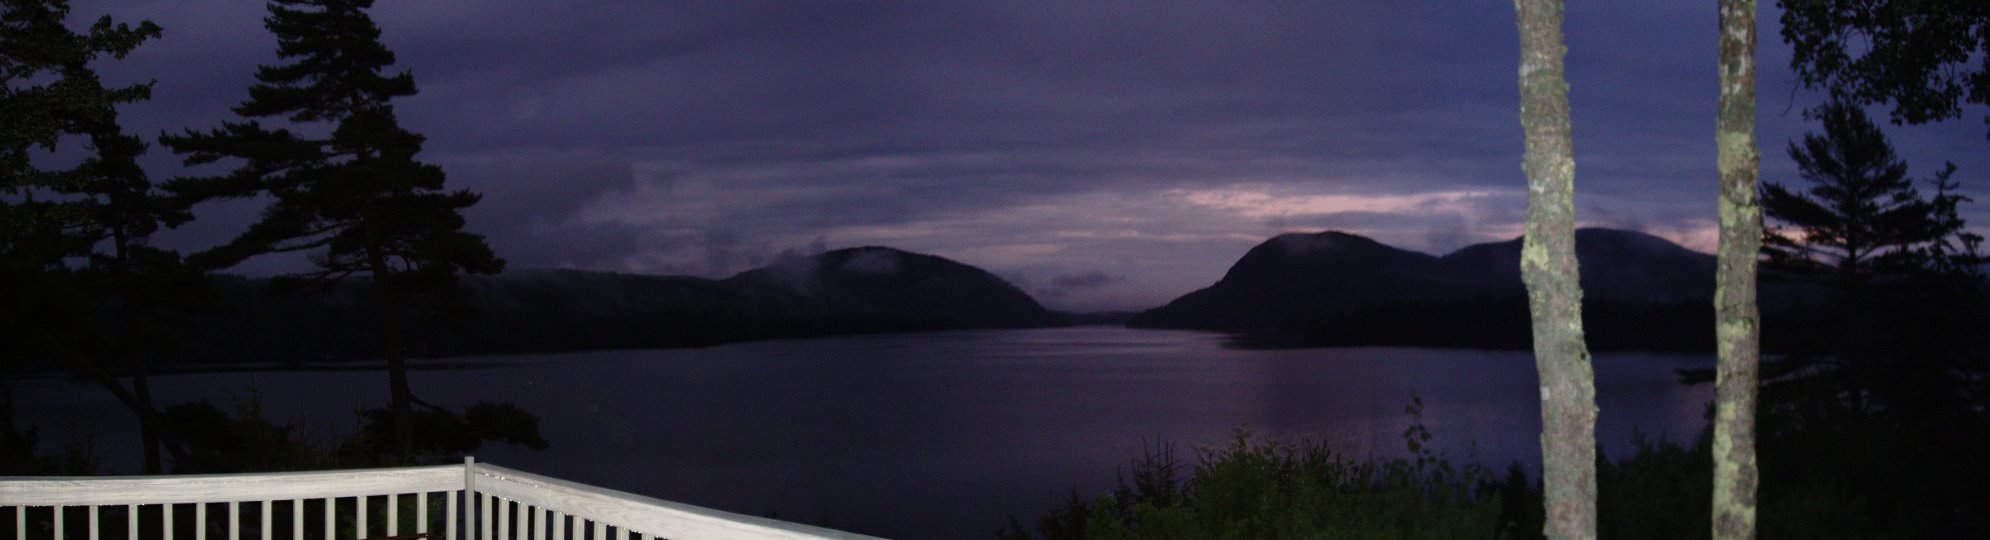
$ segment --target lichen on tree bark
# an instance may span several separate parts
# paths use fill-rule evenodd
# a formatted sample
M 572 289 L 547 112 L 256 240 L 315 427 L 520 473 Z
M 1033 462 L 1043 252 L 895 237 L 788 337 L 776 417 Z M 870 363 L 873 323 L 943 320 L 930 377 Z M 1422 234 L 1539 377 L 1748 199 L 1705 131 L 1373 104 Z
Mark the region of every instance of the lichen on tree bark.
M 1712 453 L 1714 462 L 1712 538 L 1719 540 L 1749 539 L 1755 536 L 1757 481 L 1754 440 L 1759 367 L 1759 314 L 1756 302 L 1757 259 L 1763 235 L 1762 210 L 1756 197 L 1759 157 L 1754 138 L 1755 92 L 1754 54 L 1756 39 L 1754 0 L 1720 0 L 1720 92 L 1717 123 L 1720 228 L 1716 298 L 1717 342 L 1716 401 Z
M 1521 44 L 1519 76 L 1522 124 L 1527 145 L 1523 165 L 1529 184 L 1529 206 L 1520 268 L 1528 291 L 1536 361 L 1541 380 L 1543 431 L 1543 486 L 1546 514 L 1545 532 L 1550 539 L 1593 539 L 1596 534 L 1595 424 L 1597 412 L 1594 396 L 1593 371 L 1582 328 L 1579 271 L 1574 248 L 1573 188 L 1574 166 L 1562 29 L 1563 9 L 1561 0 L 1515 0 Z

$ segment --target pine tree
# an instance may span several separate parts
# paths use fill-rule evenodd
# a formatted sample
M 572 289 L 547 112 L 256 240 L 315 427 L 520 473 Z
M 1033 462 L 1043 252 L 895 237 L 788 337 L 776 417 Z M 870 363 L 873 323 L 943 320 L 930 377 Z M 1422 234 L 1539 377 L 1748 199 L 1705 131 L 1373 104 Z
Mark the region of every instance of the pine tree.
M 1788 272 L 1825 278 L 1838 287 L 1857 287 L 1878 276 L 1908 272 L 1929 266 L 1927 247 L 1960 231 L 1960 220 L 1937 220 L 1935 202 L 1922 198 L 1908 175 L 1908 165 L 1897 156 L 1885 135 L 1857 106 L 1835 101 L 1817 112 L 1825 133 L 1805 135 L 1801 143 L 1792 142 L 1787 150 L 1810 188 L 1798 191 L 1778 182 L 1764 183 L 1763 204 L 1768 215 L 1783 225 L 1772 228 L 1765 250 L 1774 266 Z M 1943 200 L 1953 208 L 1953 196 L 1945 190 Z
M 277 0 L 269 4 L 265 26 L 277 36 L 279 57 L 289 63 L 259 68 L 249 99 L 232 110 L 248 121 L 224 123 L 222 128 L 161 139 L 195 165 L 233 157 L 243 164 L 227 175 L 173 180 L 167 188 L 190 201 L 269 195 L 272 200 L 260 220 L 227 244 L 190 256 L 190 262 L 207 267 L 227 267 L 258 254 L 307 251 L 315 269 L 273 281 L 273 290 L 320 289 L 353 274 L 368 274 L 387 358 L 395 445 L 404 457 L 412 454 L 411 394 L 406 381 L 406 347 L 400 316 L 413 294 L 452 285 L 457 273 L 497 273 L 503 265 L 480 236 L 463 231 L 461 210 L 476 203 L 480 196 L 467 191 L 444 191 L 444 171 L 414 158 L 426 138 L 399 126 L 391 100 L 417 93 L 411 72 L 382 73 L 395 63 L 395 55 L 380 42 L 380 30 L 368 15 L 371 0 Z M 276 119 L 290 127 L 268 127 L 257 119 Z M 306 127 L 324 128 L 321 137 Z
M 176 254 L 144 246 L 145 239 L 162 224 L 180 223 L 191 217 L 160 202 L 136 158 L 146 150 L 142 141 L 122 133 L 117 121 L 117 106 L 149 98 L 151 83 L 106 88 L 89 64 L 105 56 L 121 58 L 144 41 L 160 36 L 160 29 L 148 21 L 133 27 L 103 16 L 81 35 L 64 26 L 70 7 L 62 0 L 9 0 L 0 4 L 0 76 L 5 83 L 0 99 L 0 192 L 20 197 L 15 202 L 0 197 L 0 296 L 6 299 L 0 314 L 0 340 L 7 344 L 9 361 L 55 359 L 104 387 L 139 418 L 146 472 L 162 472 L 159 447 L 184 455 L 178 443 L 163 434 L 149 391 L 140 342 L 142 313 L 171 303 L 165 298 L 198 288 L 201 277 L 178 266 Z M 50 171 L 34 165 L 29 152 L 35 148 L 60 156 L 58 141 L 66 137 L 85 137 L 90 155 L 75 167 Z M 125 324 L 112 328 L 98 322 L 104 305 L 116 311 Z M 119 366 L 132 380 L 129 389 L 112 371 Z M 107 241 L 112 253 L 99 253 L 96 248 Z M 84 268 L 70 264 L 77 258 L 90 260 Z

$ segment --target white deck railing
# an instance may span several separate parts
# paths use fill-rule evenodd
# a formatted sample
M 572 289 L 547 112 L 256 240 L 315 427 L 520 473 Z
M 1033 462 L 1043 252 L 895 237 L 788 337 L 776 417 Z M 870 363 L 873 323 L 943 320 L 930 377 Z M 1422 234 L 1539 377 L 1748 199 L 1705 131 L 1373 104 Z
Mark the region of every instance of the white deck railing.
M 48 539 L 277 540 L 336 540 L 421 537 L 443 540 L 810 539 L 863 539 L 867 536 L 708 509 L 560 480 L 466 460 L 463 465 L 286 473 L 128 477 L 0 477 L 0 522 L 13 522 L 0 534 L 23 540 Z

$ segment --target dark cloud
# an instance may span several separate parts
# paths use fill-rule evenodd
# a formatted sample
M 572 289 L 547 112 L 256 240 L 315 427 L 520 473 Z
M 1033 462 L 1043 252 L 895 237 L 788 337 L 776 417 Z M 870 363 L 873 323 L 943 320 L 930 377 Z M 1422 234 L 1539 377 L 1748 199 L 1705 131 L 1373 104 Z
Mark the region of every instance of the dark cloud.
M 975 0 L 782 3 L 524 0 L 500 3 L 384 2 L 374 11 L 386 41 L 423 91 L 396 104 L 405 124 L 429 137 L 424 158 L 448 168 L 452 184 L 486 194 L 469 219 L 516 267 L 563 266 L 720 276 L 795 253 L 873 243 L 934 253 L 1034 281 L 1076 309 L 1146 307 L 1207 284 L 1256 241 L 1285 230 L 1340 228 L 1432 254 L 1517 234 L 1526 208 L 1515 82 L 1517 40 L 1508 4 L 1435 0 L 1340 2 L 986 2 Z M 1635 227 L 1709 248 L 1713 212 L 1716 13 L 1693 2 L 1572 3 L 1567 16 L 1580 219 L 1587 224 Z M 259 3 L 228 0 L 94 0 L 76 2 L 77 23 L 100 13 L 159 21 L 167 35 L 106 70 L 112 81 L 158 80 L 153 103 L 132 106 L 125 116 L 139 134 L 217 126 L 245 95 L 256 65 L 276 60 Z M 1787 46 L 1765 38 L 1759 59 L 1764 179 L 1789 181 L 1795 174 L 1780 145 L 1810 128 L 1794 113 L 1818 98 L 1794 88 Z M 1903 153 L 1922 175 L 1944 160 L 1957 160 L 1966 186 L 1990 165 L 1977 124 L 1894 129 Z M 212 244 L 253 218 L 254 205 L 219 206 L 177 236 L 180 245 Z M 1059 288 L 1057 277 L 1088 275 L 1103 265 L 1125 275 L 1107 287 Z M 178 174 L 175 158 L 156 151 L 146 161 L 158 177 Z M 1767 8 L 1761 35 L 1775 37 L 1775 13 Z M 1990 212 L 1973 208 L 1968 218 L 1990 224 Z

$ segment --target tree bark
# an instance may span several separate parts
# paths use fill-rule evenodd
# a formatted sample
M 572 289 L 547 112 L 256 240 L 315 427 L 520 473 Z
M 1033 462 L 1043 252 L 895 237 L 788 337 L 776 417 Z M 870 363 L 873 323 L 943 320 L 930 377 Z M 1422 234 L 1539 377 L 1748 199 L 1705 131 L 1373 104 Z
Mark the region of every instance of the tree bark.
M 1521 44 L 1519 76 L 1522 124 L 1527 145 L 1523 165 L 1529 184 L 1529 203 L 1521 269 L 1529 297 L 1535 355 L 1541 383 L 1542 413 L 1543 486 L 1546 513 L 1545 532 L 1549 539 L 1593 539 L 1596 535 L 1596 462 L 1594 429 L 1597 412 L 1594 396 L 1593 371 L 1582 328 L 1579 271 L 1575 254 L 1573 190 L 1574 166 L 1562 29 L 1563 9 L 1561 0 L 1515 0 Z
M 148 363 L 141 346 L 137 346 L 139 318 L 133 311 L 134 307 L 127 304 L 124 314 L 126 332 L 133 345 L 129 358 L 133 395 L 144 411 L 154 411 L 149 385 Z M 161 441 L 158 426 L 143 413 L 135 413 L 139 417 L 141 445 L 143 450 L 143 468 L 146 474 L 164 474 L 163 462 L 160 450 Z M 113 275 L 121 279 L 129 279 L 132 267 L 130 249 L 131 243 L 123 225 L 119 223 L 110 227 L 114 250 Z M 113 196 L 113 204 L 117 206 L 117 199 Z
M 395 299 L 391 289 L 389 266 L 377 239 L 376 226 L 370 222 L 364 225 L 368 242 L 367 255 L 372 276 L 376 313 L 382 327 L 390 385 L 390 414 L 397 455 L 405 461 L 413 456 L 412 398 L 407 379 L 404 339 L 395 308 Z
M 1763 214 L 1757 196 L 1759 155 L 1754 135 L 1755 96 L 1756 0 L 1720 0 L 1720 93 L 1717 123 L 1720 228 L 1716 298 L 1718 366 L 1716 376 L 1716 399 L 1712 453 L 1714 460 L 1712 538 L 1719 540 L 1753 539 L 1755 535 L 1758 472 L 1755 460 L 1755 420 L 1759 382 L 1759 314 L 1756 301 L 1757 262 L 1763 236 Z

